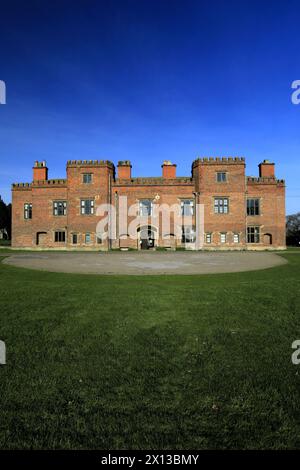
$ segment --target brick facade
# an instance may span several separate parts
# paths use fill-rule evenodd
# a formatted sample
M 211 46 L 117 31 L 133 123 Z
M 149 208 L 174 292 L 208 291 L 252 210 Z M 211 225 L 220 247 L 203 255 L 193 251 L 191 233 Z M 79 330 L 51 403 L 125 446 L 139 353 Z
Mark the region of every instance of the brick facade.
M 136 220 L 136 215 L 139 211 L 140 204 L 149 203 L 151 209 L 157 205 L 189 205 L 191 232 L 195 234 L 198 229 L 194 209 L 198 203 L 204 206 L 204 249 L 285 249 L 285 182 L 275 178 L 275 165 L 266 160 L 259 165 L 259 177 L 246 177 L 245 172 L 245 160 L 241 158 L 232 158 L 199 158 L 193 162 L 191 177 L 176 177 L 176 166 L 167 160 L 162 164 L 162 177 L 133 178 L 131 174 L 131 163 L 127 161 L 119 162 L 116 170 L 114 164 L 108 161 L 67 161 L 67 179 L 48 179 L 48 169 L 45 162 L 35 162 L 33 169 L 33 181 L 29 183 L 17 183 L 12 185 L 12 248 L 49 249 L 83 249 L 106 250 L 113 248 L 178 247 L 182 246 L 195 248 L 193 236 L 176 236 L 175 221 L 171 213 L 169 230 L 165 234 L 159 223 L 155 227 L 147 217 L 140 220 L 140 226 Z M 129 237 L 122 227 L 118 217 L 122 207 L 124 196 L 127 196 L 127 206 L 136 206 L 127 217 L 128 224 L 136 224 L 136 238 Z M 110 237 L 106 238 L 98 231 L 97 223 L 106 218 L 112 231 Z M 115 215 L 114 219 L 110 210 L 99 214 L 99 209 L 102 204 L 110 204 Z M 142 239 L 149 230 L 147 243 L 143 244 Z

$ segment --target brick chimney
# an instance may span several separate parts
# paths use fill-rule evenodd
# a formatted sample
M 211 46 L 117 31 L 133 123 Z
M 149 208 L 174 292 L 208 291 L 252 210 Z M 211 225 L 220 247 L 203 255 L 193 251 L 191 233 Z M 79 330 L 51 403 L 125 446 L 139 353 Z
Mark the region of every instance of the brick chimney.
M 176 178 L 176 164 L 172 164 L 171 161 L 169 161 L 165 160 L 162 165 L 162 177 L 168 179 Z
M 257 166 L 259 166 L 259 177 L 262 177 L 275 178 L 275 164 L 270 162 L 269 160 L 265 160 Z
M 127 161 L 119 161 L 118 164 L 118 178 L 123 179 L 131 179 L 131 170 L 132 166 L 130 161 L 126 160 Z
M 42 161 L 42 162 L 35 161 L 35 163 L 33 169 L 33 181 L 46 180 L 48 179 L 48 169 L 46 165 L 46 161 Z

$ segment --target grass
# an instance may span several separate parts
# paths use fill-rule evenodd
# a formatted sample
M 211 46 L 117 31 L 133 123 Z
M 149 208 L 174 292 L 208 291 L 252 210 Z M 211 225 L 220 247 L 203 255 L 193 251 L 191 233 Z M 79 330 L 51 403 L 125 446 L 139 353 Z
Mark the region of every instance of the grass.
M 76 449 L 273 449 L 300 448 L 300 366 L 291 364 L 292 342 L 300 337 L 300 256 L 291 252 L 283 255 L 290 264 L 262 271 L 221 275 L 191 276 L 103 276 L 60 274 L 21 269 L 0 264 L 0 338 L 7 343 L 7 365 L 0 367 L 0 448 Z
M 11 246 L 11 242 L 10 240 L 0 239 L 0 247 L 9 247 Z

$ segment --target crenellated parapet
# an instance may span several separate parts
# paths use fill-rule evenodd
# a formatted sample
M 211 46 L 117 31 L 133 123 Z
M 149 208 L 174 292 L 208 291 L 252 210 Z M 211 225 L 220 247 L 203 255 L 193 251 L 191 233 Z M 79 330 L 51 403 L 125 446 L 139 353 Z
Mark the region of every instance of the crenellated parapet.
M 247 177 L 247 184 L 254 184 L 252 185 L 259 184 L 270 184 L 282 186 L 285 186 L 285 180 L 283 179 L 277 179 L 274 177 Z
M 32 187 L 47 186 L 45 187 L 54 186 L 66 186 L 67 184 L 67 179 L 48 179 L 46 180 L 41 180 L 35 181 L 32 183 Z
M 13 183 L 12 185 L 12 189 L 15 190 L 31 190 L 32 188 L 43 187 L 66 187 L 67 185 L 67 180 L 65 179 L 50 179 L 46 180 L 36 180 L 31 183 Z
M 144 185 L 159 186 L 164 185 L 162 186 L 173 185 L 189 185 L 193 184 L 193 179 L 189 177 L 179 177 L 166 179 L 162 177 L 136 177 L 131 179 L 121 178 L 117 178 L 114 184 L 115 186 L 122 185 L 120 186 L 127 185 L 132 186 L 139 185 L 143 186 Z
M 32 186 L 32 183 L 13 183 L 12 186 L 12 190 L 31 190 Z
M 114 163 L 108 160 L 68 160 L 67 163 L 67 167 L 89 167 L 93 166 L 100 167 L 109 167 L 114 170 Z
M 226 164 L 226 165 L 231 164 L 241 164 L 245 165 L 245 158 L 243 157 L 200 157 L 193 161 L 192 167 L 205 164 L 215 165 L 219 165 Z

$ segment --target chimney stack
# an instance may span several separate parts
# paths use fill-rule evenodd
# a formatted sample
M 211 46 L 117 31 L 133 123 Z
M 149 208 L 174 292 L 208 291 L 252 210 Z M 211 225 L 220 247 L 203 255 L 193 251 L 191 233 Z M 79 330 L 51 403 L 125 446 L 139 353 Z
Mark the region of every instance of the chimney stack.
M 33 181 L 46 180 L 48 179 L 48 169 L 46 163 L 46 161 L 42 161 L 42 162 L 35 161 L 35 163 L 33 169 Z
M 162 165 L 162 177 L 168 179 L 176 178 L 176 164 L 172 164 L 171 161 L 167 160 L 165 160 Z
M 131 179 L 131 170 L 132 166 L 130 161 L 126 160 L 127 161 L 119 161 L 118 164 L 118 178 L 123 179 Z
M 275 178 L 275 164 L 270 162 L 269 160 L 265 160 L 257 166 L 259 166 L 259 177 Z

